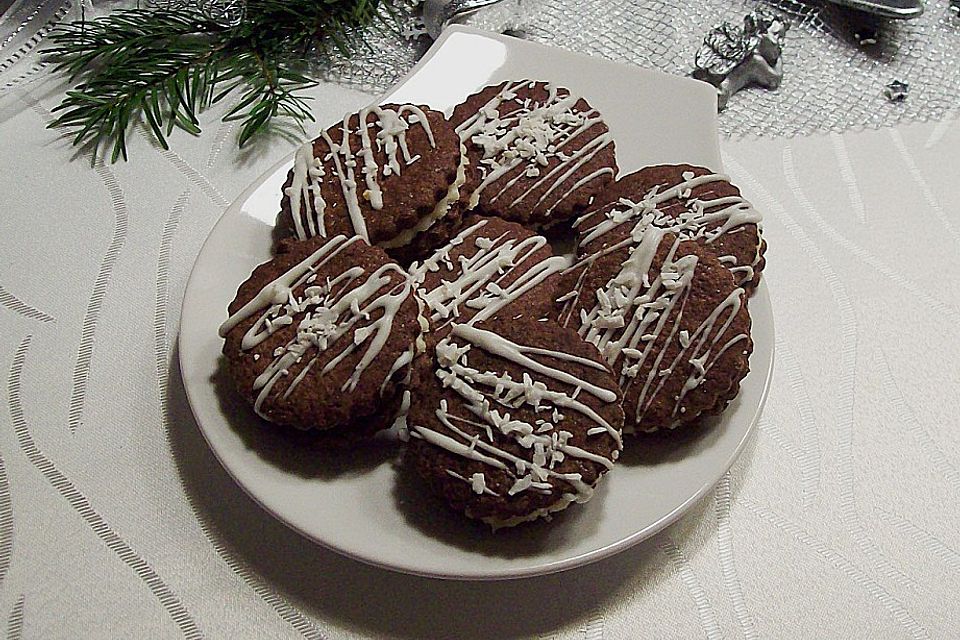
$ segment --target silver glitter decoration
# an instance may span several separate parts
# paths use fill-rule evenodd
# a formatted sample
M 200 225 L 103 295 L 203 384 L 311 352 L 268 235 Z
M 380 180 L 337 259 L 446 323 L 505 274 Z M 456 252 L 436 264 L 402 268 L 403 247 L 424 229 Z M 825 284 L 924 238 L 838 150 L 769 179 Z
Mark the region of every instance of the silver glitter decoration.
M 909 91 L 909 84 L 898 80 L 893 80 L 886 85 L 884 89 L 884 94 L 889 101 L 894 102 L 902 102 L 907 98 Z
M 198 10 L 207 18 L 224 27 L 232 27 L 237 25 L 242 21 L 245 14 L 246 6 L 245 0 L 147 0 L 145 4 L 151 7 L 172 12 L 190 9 Z
M 816 132 L 891 126 L 899 122 L 940 119 L 960 108 L 960 18 L 949 10 L 947 0 L 930 0 L 923 15 L 915 19 L 883 22 L 877 45 L 862 48 L 852 34 L 849 10 L 797 0 L 768 0 L 759 4 L 790 20 L 791 26 L 784 39 L 783 62 L 788 71 L 778 91 L 741 91 L 719 116 L 719 130 L 724 137 L 805 135 Z M 718 16 L 744 15 L 758 7 L 758 0 L 525 0 L 517 22 L 529 40 L 605 59 L 686 76 L 705 33 L 717 22 Z M 327 78 L 373 94 L 385 91 L 415 63 L 429 40 L 411 43 L 377 37 L 370 40 L 374 50 L 330 66 Z M 897 77 L 910 79 L 910 97 L 895 109 L 889 109 L 883 91 L 887 82 Z
M 915 19 L 884 22 L 878 44 L 865 51 L 850 34 L 849 11 L 831 5 L 795 0 L 619 0 L 524 0 L 524 21 L 529 27 L 527 39 L 603 58 L 678 75 L 687 75 L 703 36 L 720 17 L 743 15 L 761 5 L 790 20 L 791 26 L 785 37 L 783 59 L 787 73 L 778 91 L 741 91 L 719 116 L 719 130 L 724 137 L 805 135 L 816 132 L 892 126 L 903 121 L 938 120 L 960 109 L 960 19 L 950 11 L 946 0 L 928 0 L 925 14 Z M 910 78 L 910 98 L 895 109 L 888 108 L 882 89 L 891 78 Z
M 768 89 L 777 89 L 783 77 L 781 58 L 782 44 L 790 24 L 767 11 L 760 9 L 745 16 L 742 28 L 725 22 L 709 32 L 695 57 L 694 77 L 714 85 L 718 90 L 718 107 L 722 111 L 733 94 L 749 85 L 759 85 Z
M 191 0 L 146 0 L 144 3 L 146 7 L 164 11 L 174 12 L 196 7 L 197 3 Z
M 199 4 L 201 11 L 210 19 L 219 24 L 226 27 L 232 27 L 238 25 L 243 20 L 246 9 L 246 2 L 243 0 L 202 0 Z
M 743 15 L 762 6 L 791 21 L 784 45 L 784 63 L 788 71 L 778 91 L 741 91 L 719 116 L 719 130 L 724 137 L 805 135 L 816 132 L 892 126 L 900 122 L 937 120 L 960 111 L 960 7 L 960 0 L 927 0 L 925 13 L 915 19 L 878 22 L 875 45 L 861 46 L 853 33 L 859 29 L 856 13 L 827 3 L 796 0 L 539 0 L 523 0 L 509 30 L 521 30 L 529 40 L 597 57 L 679 75 L 687 75 L 705 33 L 723 16 Z M 386 29 L 373 29 L 367 38 L 371 46 L 357 51 L 350 57 L 326 61 L 318 74 L 324 79 L 373 94 L 383 93 L 409 71 L 430 44 L 427 37 L 401 39 Z M 0 37 L 7 25 L 17 32 L 16 41 L 0 50 L 0 97 L 6 87 L 40 77 L 37 50 L 20 49 L 20 41 L 36 42 L 50 23 L 49 14 L 61 4 L 59 0 L 47 1 L 35 19 L 0 23 Z M 910 78 L 910 96 L 891 110 L 883 90 L 891 78 Z M 419 0 L 404 0 L 400 20 L 416 36 Z M 93 0 L 87 17 L 105 13 L 113 8 L 134 5 L 134 0 Z M 502 24 L 484 24 L 482 11 L 468 19 L 470 25 L 501 32 Z M 78 7 L 80 0 L 64 0 L 64 5 Z M 516 0 L 505 0 L 500 5 L 516 5 Z

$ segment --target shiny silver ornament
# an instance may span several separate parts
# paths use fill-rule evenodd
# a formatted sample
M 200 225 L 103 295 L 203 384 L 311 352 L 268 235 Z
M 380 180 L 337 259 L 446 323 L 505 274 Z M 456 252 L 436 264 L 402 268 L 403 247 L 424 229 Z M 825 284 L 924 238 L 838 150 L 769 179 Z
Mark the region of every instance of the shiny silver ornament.
M 451 24 L 480 23 L 475 25 L 490 31 L 498 32 L 517 31 L 516 23 L 520 14 L 521 0 L 424 0 L 422 8 L 422 20 L 427 33 L 434 39 L 438 38 L 443 29 Z
M 828 0 L 829 2 L 858 11 L 891 19 L 907 19 L 919 17 L 923 12 L 923 4 L 921 0 Z
M 759 9 L 745 16 L 742 27 L 723 22 L 708 33 L 696 55 L 694 77 L 714 85 L 718 90 L 718 109 L 724 109 L 730 97 L 745 86 L 756 84 L 771 90 L 779 87 L 783 74 L 781 59 L 782 46 L 789 23 L 768 11 Z

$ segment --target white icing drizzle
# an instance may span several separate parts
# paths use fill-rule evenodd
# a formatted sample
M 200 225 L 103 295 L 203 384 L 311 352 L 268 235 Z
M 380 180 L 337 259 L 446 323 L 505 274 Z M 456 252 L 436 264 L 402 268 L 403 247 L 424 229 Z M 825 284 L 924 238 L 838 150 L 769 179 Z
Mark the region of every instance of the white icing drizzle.
M 395 361 L 386 377 L 381 385 L 380 390 L 381 396 L 385 393 L 388 383 L 393 380 L 396 374 L 403 369 L 407 368 L 409 378 L 409 367 L 415 357 L 416 347 L 414 343 L 408 350 L 401 353 Z
M 326 236 L 326 230 L 324 222 L 326 203 L 322 196 L 319 182 L 325 175 L 322 160 L 313 156 L 313 144 L 309 142 L 300 147 L 295 154 L 294 169 L 294 176 L 290 186 L 285 190 L 285 194 L 290 200 L 292 216 L 297 236 L 301 239 L 317 235 Z M 303 202 L 312 203 L 314 214 L 305 216 L 308 227 L 304 228 L 304 221 L 300 214 L 300 210 Z
M 541 236 L 534 236 L 524 239 L 511 238 L 505 233 L 495 238 L 484 237 L 482 233 L 489 220 L 483 219 L 462 231 L 443 248 L 421 264 L 415 263 L 411 268 L 411 276 L 418 286 L 418 296 L 425 304 L 436 330 L 443 328 L 465 315 L 472 314 L 470 323 L 474 324 L 493 317 L 505 307 L 552 275 L 561 272 L 566 265 L 566 260 L 556 256 L 534 262 L 534 255 L 549 243 Z M 444 269 L 452 273 L 451 280 L 443 280 L 441 285 L 429 290 L 422 285 L 427 272 L 436 272 Z M 458 246 L 472 244 L 477 250 L 471 255 L 461 255 L 455 265 L 450 255 Z M 515 280 L 501 287 L 508 277 L 519 272 Z
M 635 414 L 627 417 L 626 432 L 639 424 L 653 400 L 675 370 L 691 370 L 680 393 L 674 398 L 673 423 L 664 426 L 676 426 L 684 421 L 678 416 L 686 410 L 681 406 L 687 394 L 701 384 L 712 367 L 727 350 L 748 338 L 747 334 L 731 335 L 730 329 L 744 301 L 744 290 L 736 287 L 693 331 L 679 329 L 699 261 L 696 255 L 675 256 L 682 240 L 676 236 L 656 274 L 651 281 L 650 271 L 667 231 L 656 226 L 647 226 L 617 273 L 596 293 L 594 306 L 585 305 L 579 316 L 578 332 L 587 341 L 597 346 L 615 373 L 625 397 L 636 383 L 642 385 L 637 394 Z M 572 295 L 567 296 L 561 319 L 567 325 L 581 295 L 583 273 Z M 629 244 L 628 240 L 583 258 L 571 268 L 584 270 L 599 257 Z M 667 346 L 675 343 L 677 354 L 671 362 L 664 362 Z M 639 374 L 647 366 L 645 377 Z
M 402 353 L 395 362 L 380 388 L 380 395 L 384 396 L 388 384 L 400 370 L 406 368 L 406 374 L 402 381 L 403 391 L 401 397 L 401 403 L 392 425 L 381 433 L 385 439 L 395 439 L 406 443 L 409 439 L 409 431 L 407 420 L 411 403 L 411 393 L 409 389 L 413 371 L 411 364 L 416 354 L 420 352 L 418 343 L 423 337 L 419 335 L 408 351 Z
M 408 442 L 410 437 L 409 429 L 407 423 L 407 419 L 411 403 L 411 393 L 409 389 L 404 389 L 401 398 L 401 403 L 396 417 L 390 427 L 381 431 L 373 436 L 377 439 L 391 441 Z
M 314 142 L 307 142 L 296 153 L 292 183 L 283 191 L 290 203 L 291 214 L 297 236 L 301 239 L 317 236 L 326 237 L 325 213 L 327 205 L 321 195 L 321 184 L 324 179 L 334 179 L 339 183 L 354 232 L 369 243 L 369 237 L 360 204 L 361 195 L 375 211 L 383 208 L 383 196 L 379 176 L 401 175 L 403 167 L 418 161 L 420 155 L 412 156 L 407 145 L 407 131 L 414 125 L 420 126 L 426 133 L 431 147 L 436 148 L 436 143 L 426 114 L 416 105 L 402 105 L 395 109 L 372 106 L 364 108 L 357 114 L 358 124 L 355 131 L 350 125 L 351 113 L 344 116 L 340 129 L 340 143 L 334 142 L 326 131 L 322 132 L 319 140 L 326 149 L 327 154 L 315 155 Z M 358 157 L 361 164 L 360 170 L 366 189 L 360 194 L 357 189 L 357 175 Z M 376 161 L 375 150 L 385 152 L 386 163 L 382 168 Z M 360 148 L 355 156 L 351 148 L 354 136 L 359 136 Z M 328 177 L 324 168 L 332 160 L 333 175 Z M 372 112 L 377 121 L 368 123 L 368 117 Z M 378 129 L 374 137 L 370 135 L 370 128 Z
M 500 496 L 485 486 L 485 476 L 481 473 L 475 473 L 469 478 L 466 477 L 450 469 L 445 469 L 446 473 L 452 477 L 459 479 L 466 482 L 471 485 L 472 490 L 479 495 L 488 495 L 496 497 Z
M 437 344 L 437 377 L 445 388 L 451 388 L 461 399 L 466 415 L 456 414 L 446 400 L 441 400 L 435 414 L 443 427 L 443 432 L 420 425 L 411 425 L 411 435 L 456 455 L 506 473 L 514 480 L 507 495 L 530 491 L 551 494 L 554 489 L 550 479 L 562 480 L 568 488 L 549 509 L 562 508 L 572 502 L 584 502 L 592 496 L 593 488 L 579 473 L 565 473 L 556 469 L 567 457 L 588 460 L 610 470 L 622 447 L 620 431 L 577 397 L 581 392 L 606 403 L 616 402 L 617 394 L 543 362 L 544 358 L 580 364 L 603 370 L 599 364 L 571 354 L 517 344 L 496 333 L 468 324 L 454 324 L 449 335 Z M 604 434 L 614 439 L 617 448 L 609 459 L 571 443 L 572 433 L 562 428 L 566 413 L 573 411 L 594 424 L 586 438 Z M 478 349 L 519 366 L 525 370 L 520 381 L 501 371 L 485 371 L 471 367 L 467 357 L 472 349 Z M 498 445 L 505 437 L 530 453 L 525 457 L 516 456 Z M 521 406 L 542 417 L 529 422 L 516 416 Z M 482 485 L 475 475 L 469 480 L 475 488 Z M 573 391 L 559 390 L 558 386 L 573 387 Z
M 505 208 L 510 209 L 519 206 L 534 208 L 542 204 L 602 150 L 614 142 L 610 133 L 605 131 L 569 153 L 565 150 L 596 126 L 603 125 L 599 114 L 594 108 L 584 112 L 576 108 L 579 97 L 569 94 L 553 84 L 546 84 L 548 95 L 544 101 L 531 104 L 530 100 L 521 100 L 516 93 L 525 86 L 533 88 L 537 83 L 525 80 L 507 84 L 473 115 L 458 126 L 457 131 L 464 142 L 469 141 L 483 152 L 480 162 L 481 182 L 470 196 L 469 208 L 476 208 L 483 190 L 504 178 L 504 184 L 488 201 L 495 202 L 523 179 L 534 179 Z M 558 205 L 589 182 L 615 173 L 610 166 L 589 173 L 562 191 L 545 213 L 548 217 Z M 512 101 L 518 104 L 507 116 L 500 113 L 500 106 Z M 535 203 L 526 202 L 531 195 L 543 188 L 543 192 Z M 554 160 L 557 165 L 546 170 Z
M 282 328 L 296 324 L 296 334 L 285 344 L 273 350 L 273 359 L 252 385 L 259 392 L 253 408 L 262 416 L 261 407 L 277 382 L 290 375 L 295 366 L 306 361 L 281 397 L 286 400 L 318 362 L 318 358 L 350 331 L 354 331 L 352 341 L 342 347 L 316 375 L 325 375 L 358 349 L 365 349 L 354 371 L 340 389 L 346 393 L 355 389 L 363 373 L 380 353 L 390 336 L 395 318 L 401 306 L 411 293 L 412 283 L 397 264 L 387 263 L 369 275 L 357 265 L 334 277 L 318 281 L 317 274 L 330 260 L 361 238 L 355 236 L 350 238 L 340 235 L 332 238 L 296 265 L 266 285 L 251 299 L 221 325 L 218 333 L 223 337 L 242 322 L 260 314 L 241 339 L 241 351 L 248 351 Z M 389 380 L 413 361 L 415 345 L 397 357 L 380 389 L 382 395 Z M 397 274 L 403 278 L 400 283 L 395 282 Z
M 708 199 L 692 198 L 692 189 L 717 182 L 729 182 L 729 177 L 719 174 L 696 175 L 692 172 L 684 172 L 679 183 L 664 188 L 662 184 L 652 188 L 638 203 L 624 197 L 613 205 L 605 208 L 602 218 L 590 227 L 582 228 L 587 220 L 596 216 L 596 211 L 580 216 L 573 225 L 580 230 L 580 247 L 587 246 L 625 224 L 632 225 L 631 236 L 638 239 L 648 227 L 653 226 L 678 235 L 681 240 L 699 240 L 709 245 L 725 234 L 730 235 L 742 231 L 744 224 L 761 224 L 762 216 L 743 197 L 731 196 Z M 759 245 L 750 265 L 738 265 L 735 256 L 725 256 L 727 265 L 741 284 L 752 280 L 755 267 L 761 259 Z

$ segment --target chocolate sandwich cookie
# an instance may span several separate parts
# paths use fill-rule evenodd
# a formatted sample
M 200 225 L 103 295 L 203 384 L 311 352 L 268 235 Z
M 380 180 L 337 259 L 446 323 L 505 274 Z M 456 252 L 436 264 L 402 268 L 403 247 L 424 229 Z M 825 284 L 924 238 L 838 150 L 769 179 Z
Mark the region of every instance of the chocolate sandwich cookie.
M 500 317 L 537 319 L 551 314 L 561 272 L 567 264 L 567 260 L 554 255 L 546 239 L 517 224 L 495 218 L 476 218 L 447 244 L 422 263 L 415 263 L 411 268 L 411 275 L 416 283 L 416 292 L 430 321 L 433 339 L 438 340 L 445 336 L 453 323 L 481 322 Z
M 464 187 L 470 198 L 469 206 L 482 214 L 499 216 L 509 220 L 546 226 L 572 217 L 617 174 L 614 142 L 598 111 L 566 89 L 552 84 L 522 80 L 488 87 L 456 107 L 451 118 L 465 146 L 470 163 L 479 170 L 470 175 Z
M 551 322 L 521 320 L 492 326 L 453 324 L 448 335 L 436 345 L 433 360 L 417 370 L 408 424 L 411 437 L 406 461 L 412 463 L 431 488 L 455 509 L 499 528 L 551 515 L 574 502 L 585 502 L 592 496 L 597 482 L 613 465 L 620 452 L 623 415 L 617 385 L 595 347 L 579 339 L 575 332 Z
M 694 240 L 713 252 L 733 274 L 738 284 L 750 293 L 758 285 L 765 261 L 763 255 L 765 248 L 759 226 L 762 216 L 741 195 L 739 189 L 730 183 L 727 177 L 704 168 L 688 165 L 660 165 L 646 168 L 622 177 L 601 192 L 589 206 L 586 212 L 575 221 L 580 246 L 586 251 L 594 253 L 641 236 L 649 225 L 677 234 L 683 240 Z
M 242 396 L 268 421 L 301 429 L 329 430 L 348 439 L 357 435 L 367 435 L 389 425 L 400 402 L 400 390 L 421 339 L 421 317 L 408 275 L 379 248 L 371 247 L 358 236 L 339 236 L 281 243 L 277 257 L 257 267 L 249 279 L 243 283 L 229 308 L 230 318 L 220 326 L 227 371 Z
M 558 299 L 564 306 L 559 316 L 560 323 L 576 329 L 580 336 L 598 348 L 618 379 L 624 397 L 625 433 L 678 427 L 695 421 L 701 416 L 719 413 L 738 392 L 740 382 L 749 370 L 749 356 L 752 350 L 751 327 L 744 290 L 737 286 L 728 268 L 715 256 L 695 241 L 681 241 L 677 236 L 651 224 L 634 243 L 580 255 L 577 263 L 564 274 L 561 289 L 569 291 Z
M 443 114 L 423 106 L 391 104 L 364 108 L 358 113 L 345 116 L 343 120 L 300 148 L 284 185 L 278 224 L 301 240 L 313 237 L 358 236 L 370 244 L 403 254 L 415 253 L 419 244 L 442 242 L 449 238 L 449 215 L 459 221 L 460 188 L 466 178 L 467 164 L 458 136 Z

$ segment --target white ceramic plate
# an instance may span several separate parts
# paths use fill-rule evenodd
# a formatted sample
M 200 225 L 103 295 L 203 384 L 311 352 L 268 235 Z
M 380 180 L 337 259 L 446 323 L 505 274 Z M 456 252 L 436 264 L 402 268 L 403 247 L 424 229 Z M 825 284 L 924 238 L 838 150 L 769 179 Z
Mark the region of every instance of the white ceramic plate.
M 575 505 L 550 522 L 537 523 L 494 534 L 451 513 L 421 492 L 416 480 L 394 463 L 397 450 L 386 446 L 355 460 L 336 463 L 296 446 L 264 427 L 223 381 L 219 368 L 221 344 L 216 331 L 238 286 L 258 264 L 270 258 L 271 235 L 283 181 L 293 160 L 287 159 L 250 188 L 227 210 L 204 244 L 187 285 L 181 320 L 180 363 L 189 401 L 202 432 L 224 467 L 262 508 L 312 540 L 355 559 L 391 569 L 428 576 L 461 579 L 493 579 L 529 576 L 567 569 L 611 555 L 649 537 L 672 522 L 712 488 L 740 453 L 759 417 L 772 368 L 774 337 L 770 302 L 763 284 L 751 301 L 754 345 L 750 374 L 744 379 L 740 394 L 716 423 L 687 437 L 658 439 L 628 448 L 618 467 L 606 477 L 595 499 L 585 505 Z M 506 37 L 494 36 L 459 27 L 447 30 L 428 55 L 383 101 L 412 101 L 445 110 L 486 84 L 525 77 L 558 82 L 587 97 L 602 113 L 616 138 L 618 161 L 625 172 L 648 164 L 682 162 L 719 167 L 714 90 L 702 83 L 584 57 Z

